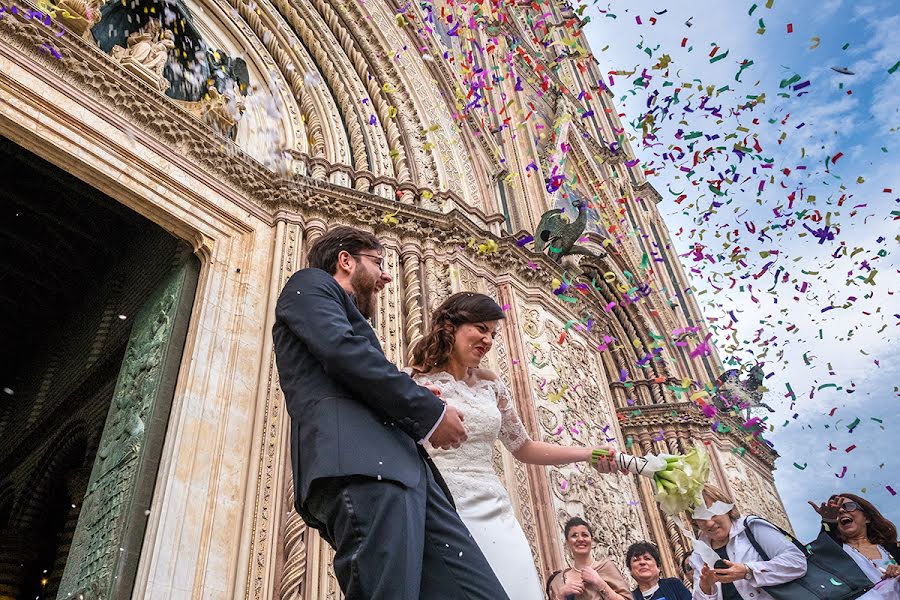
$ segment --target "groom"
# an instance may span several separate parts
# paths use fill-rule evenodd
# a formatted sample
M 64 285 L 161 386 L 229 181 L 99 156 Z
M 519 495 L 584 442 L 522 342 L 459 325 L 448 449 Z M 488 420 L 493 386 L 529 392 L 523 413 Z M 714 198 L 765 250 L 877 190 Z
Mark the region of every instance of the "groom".
M 438 448 L 457 448 L 466 438 L 461 414 L 401 372 L 386 358 L 368 320 L 375 312 L 378 294 L 392 280 L 383 267 L 383 247 L 374 235 L 341 225 L 326 232 L 308 251 L 309 268 L 298 271 L 289 279 L 278 300 L 273 335 L 280 382 L 291 418 L 291 451 L 297 512 L 335 548 L 334 571 L 347 600 L 405 599 L 507 599 L 505 592 L 454 508 L 450 494 L 421 444 L 426 440 Z

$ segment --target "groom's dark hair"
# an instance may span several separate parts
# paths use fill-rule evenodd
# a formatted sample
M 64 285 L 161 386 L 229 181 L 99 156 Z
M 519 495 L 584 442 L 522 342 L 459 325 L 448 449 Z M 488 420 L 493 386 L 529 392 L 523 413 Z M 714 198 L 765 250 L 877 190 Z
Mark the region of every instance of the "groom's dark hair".
M 501 307 L 491 298 L 483 294 L 471 292 L 460 292 L 449 297 L 432 314 L 430 328 L 427 335 L 418 341 L 413 348 L 409 366 L 416 372 L 428 372 L 444 364 L 448 359 L 453 348 L 455 337 L 454 331 L 458 326 L 469 323 L 480 323 L 504 319 L 505 315 Z
M 374 234 L 363 231 L 347 226 L 337 226 L 330 229 L 313 243 L 308 252 L 307 259 L 309 267 L 321 269 L 332 275 L 337 272 L 337 256 L 342 251 L 346 251 L 353 256 L 362 251 L 371 250 L 382 251 L 384 247 Z

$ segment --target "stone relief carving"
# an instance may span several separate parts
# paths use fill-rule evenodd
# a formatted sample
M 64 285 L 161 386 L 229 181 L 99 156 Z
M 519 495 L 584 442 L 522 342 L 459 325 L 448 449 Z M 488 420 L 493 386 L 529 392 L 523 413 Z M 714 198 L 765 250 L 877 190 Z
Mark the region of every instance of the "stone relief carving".
M 743 514 L 755 514 L 769 520 L 787 530 L 791 530 L 783 505 L 774 492 L 774 485 L 766 480 L 753 468 L 744 464 L 744 459 L 738 458 L 733 452 L 721 452 L 720 457 L 729 485 L 734 495 L 736 501 Z
M 445 262 L 434 259 L 436 258 L 428 257 L 425 262 L 425 273 L 427 290 L 426 299 L 427 303 L 426 318 L 427 322 L 430 316 L 439 305 L 451 295 L 452 291 L 450 280 L 450 266 Z
M 525 320 L 523 341 L 532 354 L 528 359 L 530 376 L 536 396 L 537 413 L 543 440 L 570 445 L 595 445 L 610 441 L 620 447 L 624 447 L 613 426 L 613 409 L 605 388 L 598 383 L 607 377 L 598 359 L 579 341 L 570 337 L 560 346 L 555 332 L 563 330 L 563 325 L 541 308 L 529 306 L 524 309 Z M 598 555 L 608 555 L 626 572 L 623 561 L 628 545 L 646 535 L 642 517 L 636 507 L 637 489 L 633 479 L 624 477 L 604 477 L 580 465 L 548 468 L 551 490 L 559 522 L 559 537 L 562 544 L 562 526 L 568 517 L 578 515 L 593 523 L 597 529 L 595 537 Z

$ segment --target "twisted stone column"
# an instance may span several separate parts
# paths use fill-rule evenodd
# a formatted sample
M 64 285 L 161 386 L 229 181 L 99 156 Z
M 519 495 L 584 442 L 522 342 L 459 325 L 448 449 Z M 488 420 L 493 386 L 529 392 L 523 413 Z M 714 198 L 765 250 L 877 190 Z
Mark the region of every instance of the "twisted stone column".
M 416 246 L 409 244 L 402 247 L 401 252 L 402 279 L 404 288 L 403 299 L 403 307 L 405 330 L 406 354 L 405 360 L 408 365 L 412 358 L 412 349 L 418 341 L 424 337 L 423 319 L 422 290 L 420 275 L 420 263 L 419 250 Z
M 287 519 L 283 534 L 283 551 L 285 559 L 280 589 L 280 600 L 299 600 L 303 598 L 303 585 L 305 581 L 307 568 L 306 525 L 294 508 L 295 498 L 293 481 L 289 470 L 285 479 L 287 484 L 286 504 L 285 508 L 288 512 Z

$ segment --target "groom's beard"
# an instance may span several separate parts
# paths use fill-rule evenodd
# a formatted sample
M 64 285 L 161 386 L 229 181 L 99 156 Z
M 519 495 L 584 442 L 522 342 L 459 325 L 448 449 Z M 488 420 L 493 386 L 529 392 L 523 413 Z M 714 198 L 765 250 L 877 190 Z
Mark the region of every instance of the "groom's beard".
M 373 316 L 377 303 L 377 296 L 375 292 L 377 281 L 372 276 L 361 269 L 357 269 L 352 276 L 350 282 L 353 292 L 352 296 L 361 314 L 367 319 Z

